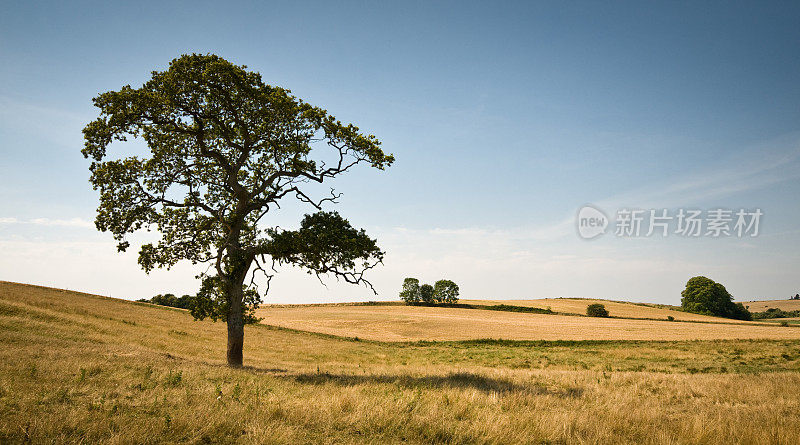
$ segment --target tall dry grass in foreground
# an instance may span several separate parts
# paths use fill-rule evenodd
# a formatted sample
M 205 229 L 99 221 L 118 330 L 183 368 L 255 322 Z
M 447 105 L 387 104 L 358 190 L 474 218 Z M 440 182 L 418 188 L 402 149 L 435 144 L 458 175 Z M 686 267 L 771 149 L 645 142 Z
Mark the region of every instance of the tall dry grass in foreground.
M 0 443 L 158 443 L 162 442 L 345 443 L 800 443 L 800 340 L 637 342 L 508 342 L 498 341 L 399 343 L 358 341 L 261 326 L 246 331 L 245 370 L 224 368 L 224 325 L 193 321 L 185 312 L 49 289 L 0 283 Z

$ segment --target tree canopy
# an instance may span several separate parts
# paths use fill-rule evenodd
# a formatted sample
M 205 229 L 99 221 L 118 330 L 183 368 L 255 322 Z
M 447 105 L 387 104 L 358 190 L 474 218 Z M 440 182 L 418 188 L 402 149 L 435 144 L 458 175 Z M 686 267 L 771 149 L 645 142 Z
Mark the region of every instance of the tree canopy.
M 219 56 L 191 54 L 173 60 L 166 71 L 153 71 L 151 79 L 138 89 L 127 85 L 118 90 L 99 94 L 93 101 L 101 116 L 85 127 L 83 155 L 90 160 L 91 183 L 101 196 L 95 224 L 99 230 L 112 232 L 121 252 L 129 248 L 128 235 L 141 229 L 154 230 L 161 236 L 158 242 L 141 245 L 138 262 L 145 271 L 172 266 L 181 260 L 209 264 L 209 271 L 201 276 L 202 284 L 192 313 L 199 318 L 209 317 L 228 321 L 228 364 L 240 367 L 244 323 L 253 320 L 252 311 L 266 291 L 259 291 L 254 278 L 257 270 L 265 274 L 267 287 L 275 265 L 288 264 L 305 268 L 310 274 L 334 276 L 349 283 L 371 286 L 362 273 L 383 261 L 383 252 L 363 230 L 358 230 L 336 212 L 323 211 L 323 207 L 335 203 L 341 195 L 330 189 L 330 193 L 316 197 L 309 185 L 325 183 L 362 163 L 381 170 L 391 165 L 394 157 L 382 151 L 378 139 L 291 95 L 289 90 L 264 83 L 259 73 L 231 63 Z M 268 216 L 285 199 L 296 199 L 317 211 L 305 216 L 298 230 L 286 230 L 270 224 Z M 109 157 L 110 148 L 131 138 L 142 138 L 149 150 L 145 156 Z
M 609 317 L 610 314 L 603 304 L 597 303 L 587 305 L 586 315 L 592 317 Z
M 422 284 L 420 287 L 420 298 L 421 302 L 428 304 L 432 304 L 435 302 L 434 297 L 434 287 L 429 284 Z
M 437 303 L 455 303 L 458 301 L 459 291 L 459 286 L 455 282 L 445 279 L 437 281 L 434 285 L 434 298 Z
M 415 278 L 405 278 L 403 284 L 402 289 L 400 293 L 400 298 L 404 301 L 409 304 L 415 304 L 421 302 L 420 286 L 419 280 Z
M 740 303 L 734 303 L 733 298 L 723 285 L 703 276 L 697 276 L 688 280 L 686 287 L 682 292 L 682 307 L 684 311 L 706 315 L 745 320 L 749 320 L 752 318 L 750 312 Z

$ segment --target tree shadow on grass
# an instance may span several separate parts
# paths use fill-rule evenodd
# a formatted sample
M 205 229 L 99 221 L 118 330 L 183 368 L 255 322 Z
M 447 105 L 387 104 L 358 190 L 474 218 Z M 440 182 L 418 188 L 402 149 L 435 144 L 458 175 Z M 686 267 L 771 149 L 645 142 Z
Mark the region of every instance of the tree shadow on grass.
M 452 388 L 461 389 L 473 389 L 488 393 L 499 393 L 518 392 L 536 395 L 555 395 L 565 397 L 581 397 L 583 389 L 573 388 L 562 390 L 552 390 L 540 385 L 520 385 L 504 379 L 491 378 L 468 372 L 459 372 L 442 375 L 413 376 L 405 374 L 395 375 L 373 375 L 333 374 L 325 372 L 323 373 L 304 373 L 284 376 L 300 383 L 318 385 L 331 383 L 343 386 L 352 386 L 364 384 L 393 384 L 403 388 L 418 389 Z
M 288 372 L 288 369 L 278 368 L 262 368 L 251 366 L 244 366 L 240 369 L 253 373 L 258 374 L 280 374 Z

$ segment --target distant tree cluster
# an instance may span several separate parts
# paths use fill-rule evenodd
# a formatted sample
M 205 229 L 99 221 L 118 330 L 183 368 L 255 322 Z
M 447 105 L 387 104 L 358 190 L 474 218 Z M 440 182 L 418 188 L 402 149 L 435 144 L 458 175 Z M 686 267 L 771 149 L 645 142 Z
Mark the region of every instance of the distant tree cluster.
M 742 303 L 734 303 L 733 298 L 723 285 L 703 276 L 692 277 L 687 283 L 686 287 L 682 293 L 682 309 L 687 312 L 743 320 L 752 320 L 752 315 Z
M 794 297 L 790 297 L 790 299 L 795 300 L 800 300 L 800 294 L 796 294 Z
M 800 310 L 786 311 L 782 310 L 778 308 L 770 308 L 763 312 L 754 312 L 751 314 L 753 319 L 764 319 L 787 318 L 791 318 L 800 317 Z
M 437 281 L 432 287 L 430 284 L 420 284 L 419 280 L 415 278 L 405 278 L 402 290 L 399 297 L 408 304 L 453 304 L 458 302 L 459 292 L 459 286 L 451 280 L 442 279 Z
M 603 304 L 595 303 L 596 304 L 591 304 L 587 306 L 586 315 L 592 317 L 609 317 L 609 313 Z
M 136 301 L 171 307 L 186 309 L 191 309 L 194 301 L 194 297 L 189 295 L 184 295 L 180 297 L 176 297 L 174 294 L 169 293 L 165 294 L 159 294 L 149 299 L 140 299 Z

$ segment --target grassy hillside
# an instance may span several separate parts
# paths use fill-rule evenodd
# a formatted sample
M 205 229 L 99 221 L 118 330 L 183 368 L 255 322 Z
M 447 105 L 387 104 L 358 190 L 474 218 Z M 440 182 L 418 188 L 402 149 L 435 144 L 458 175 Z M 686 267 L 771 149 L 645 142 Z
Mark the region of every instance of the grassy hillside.
M 587 305 L 595 303 L 603 304 L 609 310 L 611 318 L 624 318 L 654 320 L 664 320 L 670 316 L 679 321 L 694 321 L 716 323 L 747 323 L 749 322 L 690 313 L 681 311 L 678 307 L 666 305 L 582 298 L 549 298 L 545 299 L 505 300 L 480 300 L 462 299 L 458 303 L 474 306 L 484 306 L 488 307 L 500 305 L 528 308 L 549 309 L 557 314 L 585 315 Z M 296 308 L 329 307 L 378 306 L 405 306 L 402 301 L 378 301 L 376 302 L 351 303 L 295 304 L 267 304 L 262 308 Z
M 258 314 L 266 324 L 343 336 L 386 341 L 445 340 L 466 340 L 480 338 L 500 338 L 518 340 L 679 340 L 742 339 L 800 339 L 800 330 L 795 327 L 786 328 L 766 323 L 741 323 L 720 318 L 698 316 L 706 323 L 690 322 L 668 322 L 665 316 L 659 320 L 635 319 L 595 318 L 562 315 L 551 315 L 436 307 L 403 306 L 297 306 L 293 307 L 269 307 L 258 310 Z M 642 306 L 643 309 L 660 310 Z
M 246 328 L 245 369 L 231 370 L 224 367 L 224 324 L 193 321 L 186 312 L 79 293 L 0 282 L 0 443 L 149 443 L 172 442 L 213 443 L 516 443 L 520 442 L 583 443 L 800 443 L 800 340 L 650 341 L 586 341 L 564 342 L 531 341 L 391 342 L 363 341 L 260 325 Z
M 776 308 L 785 311 L 791 311 L 800 310 L 800 300 L 777 300 L 755 301 L 742 302 L 752 312 L 763 312 L 771 308 Z

